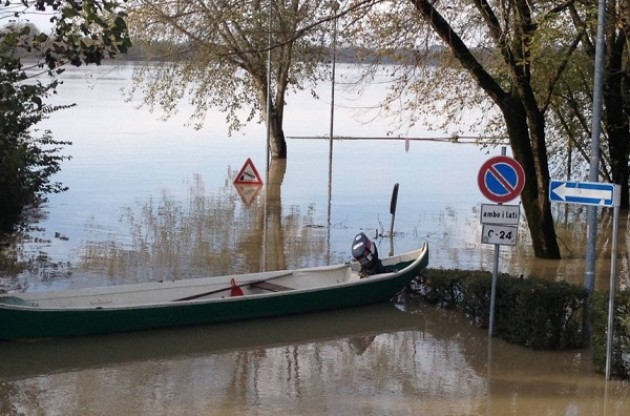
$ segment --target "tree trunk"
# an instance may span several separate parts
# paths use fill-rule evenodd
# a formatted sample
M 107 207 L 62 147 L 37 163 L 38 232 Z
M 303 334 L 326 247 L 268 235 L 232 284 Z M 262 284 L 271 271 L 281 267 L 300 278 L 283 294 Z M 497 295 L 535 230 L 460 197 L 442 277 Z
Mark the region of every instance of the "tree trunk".
M 286 251 L 286 244 L 285 225 L 283 224 L 281 190 L 286 171 L 286 160 L 277 159 L 271 161 L 263 200 L 255 205 L 256 209 L 254 226 L 244 234 L 238 243 L 239 252 L 244 254 L 251 272 L 274 270 L 285 270 L 288 266 Z
M 518 98 L 512 97 L 501 106 L 507 128 L 510 144 L 514 158 L 520 163 L 524 170 L 526 178 L 525 185 L 521 195 L 521 199 L 526 217 L 535 256 L 540 258 L 559 259 L 560 253 L 556 238 L 548 193 L 550 179 L 549 175 L 546 152 L 544 145 L 544 119 L 540 112 L 529 124 L 525 109 Z M 532 143 L 539 143 L 533 147 Z
M 276 101 L 271 103 L 268 114 L 267 99 L 267 86 L 265 81 L 260 81 L 260 86 L 258 90 L 258 97 L 264 118 L 264 120 L 269 122 L 269 140 L 268 145 L 270 152 L 271 159 L 287 159 L 287 144 L 283 129 L 283 117 L 285 104 L 284 97 L 286 89 L 286 85 L 279 85 L 276 94 Z
M 620 201 L 622 209 L 628 209 L 629 205 L 629 191 L 628 184 L 630 177 L 629 163 L 630 139 L 630 128 L 624 118 L 617 117 L 622 116 L 620 110 L 613 110 L 609 103 L 621 100 L 609 96 L 613 94 L 606 94 L 604 100 L 606 103 L 606 118 L 608 130 L 608 142 L 612 179 L 615 184 L 621 185 L 621 197 Z
M 608 135 L 608 147 L 612 178 L 613 183 L 621 185 L 621 208 L 628 209 L 630 201 L 629 190 L 630 169 L 628 165 L 630 157 L 630 125 L 627 118 L 628 105 L 624 105 L 624 100 L 627 96 L 627 91 L 624 84 L 626 73 L 623 67 L 623 56 L 626 46 L 626 40 L 624 35 L 615 42 L 610 42 L 603 95 L 605 106 L 605 124 Z
M 282 124 L 282 116 L 277 113 L 272 106 L 272 111 L 270 121 L 270 125 L 269 146 L 271 154 L 271 159 L 287 159 L 287 146 Z

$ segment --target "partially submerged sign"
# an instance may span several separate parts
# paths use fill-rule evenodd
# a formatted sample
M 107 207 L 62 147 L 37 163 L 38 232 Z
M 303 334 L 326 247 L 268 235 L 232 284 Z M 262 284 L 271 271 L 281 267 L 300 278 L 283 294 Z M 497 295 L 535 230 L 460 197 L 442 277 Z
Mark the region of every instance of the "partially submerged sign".
M 250 158 L 248 158 L 236 177 L 233 183 L 236 185 L 263 185 L 263 182 L 258 172 Z

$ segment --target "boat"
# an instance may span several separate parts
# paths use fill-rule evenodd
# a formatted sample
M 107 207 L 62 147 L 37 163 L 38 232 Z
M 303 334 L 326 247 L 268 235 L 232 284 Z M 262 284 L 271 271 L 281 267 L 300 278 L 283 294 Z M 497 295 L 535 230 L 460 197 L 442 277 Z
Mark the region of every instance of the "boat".
M 343 264 L 290 270 L 268 271 L 255 273 L 158 282 L 152 282 L 93 288 L 75 289 L 43 293 L 7 293 L 0 296 L 0 339 L 9 340 L 39 338 L 51 338 L 113 333 L 244 320 L 346 308 L 388 302 L 397 294 L 428 265 L 429 246 L 425 244 L 420 248 L 409 252 L 380 259 L 366 250 L 367 256 Z M 380 265 L 376 273 L 365 276 L 366 263 L 373 270 L 374 261 Z

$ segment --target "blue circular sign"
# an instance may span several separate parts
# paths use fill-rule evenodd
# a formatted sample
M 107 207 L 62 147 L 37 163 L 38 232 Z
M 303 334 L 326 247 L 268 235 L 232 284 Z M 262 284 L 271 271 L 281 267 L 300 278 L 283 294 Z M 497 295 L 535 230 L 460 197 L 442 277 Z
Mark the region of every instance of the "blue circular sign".
M 494 202 L 499 203 L 509 202 L 519 196 L 525 184 L 525 175 L 522 167 L 515 159 L 505 156 L 497 156 L 490 159 L 483 164 L 478 174 L 478 184 L 481 191 L 484 196 Z

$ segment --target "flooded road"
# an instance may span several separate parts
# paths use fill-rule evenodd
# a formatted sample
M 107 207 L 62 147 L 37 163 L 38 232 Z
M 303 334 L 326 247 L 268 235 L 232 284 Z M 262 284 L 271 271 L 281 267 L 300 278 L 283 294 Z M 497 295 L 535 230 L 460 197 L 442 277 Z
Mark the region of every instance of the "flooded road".
M 165 123 L 155 115 L 122 101 L 119 90 L 129 84 L 129 67 L 108 67 L 95 72 L 70 71 L 57 99 L 62 103 L 78 102 L 78 107 L 53 114 L 47 125 L 59 139 L 74 141 L 58 179 L 71 188 L 67 193 L 52 196 L 38 225 L 19 244 L 2 250 L 0 289 L 40 291 L 323 265 L 350 260 L 350 242 L 362 230 L 375 240 L 381 253 L 408 251 L 427 241 L 431 248 L 430 267 L 492 270 L 494 246 L 481 244 L 480 204 L 484 202 L 475 178 L 489 152 L 465 143 L 427 139 L 433 134 L 425 131 L 397 132 L 419 140 L 335 140 L 331 167 L 327 139 L 289 139 L 289 161 L 265 167 L 264 126 L 254 126 L 232 138 L 226 137 L 224 116 L 211 113 L 206 127 L 198 132 L 184 126 L 183 115 Z M 435 310 L 407 298 L 398 304 L 242 323 L 100 337 L 0 344 L 0 415 L 192 415 L 257 415 L 280 414 L 329 415 L 630 415 L 627 382 L 608 381 L 592 370 L 588 351 L 550 352 L 529 350 L 487 337 L 487 331 L 473 326 L 454 312 Z M 559 205 L 554 208 L 564 260 L 542 262 L 531 254 L 525 223 L 521 223 L 517 247 L 501 247 L 499 271 L 582 283 L 586 213 L 577 208 Z M 287 136 L 326 135 L 328 106 L 297 95 L 287 109 Z M 386 136 L 389 126 L 384 119 L 362 120 L 354 95 L 339 93 L 338 136 Z M 597 257 L 597 288 L 608 288 L 612 213 L 601 210 Z M 241 192 L 231 182 L 248 157 L 264 175 L 264 187 Z M 622 219 L 618 270 L 621 285 L 628 285 L 628 217 Z M 394 233 L 389 233 L 391 191 L 396 182 L 400 187 Z M 378 92 L 368 91 L 367 101 Z
M 386 305 L 254 322 L 97 337 L 0 345 L 0 353 L 3 358 L 0 374 L 0 414 L 91 415 L 145 414 L 160 415 L 259 415 L 282 414 L 324 415 L 406 415 L 429 414 L 452 415 L 626 415 L 630 410 L 627 382 L 607 381 L 592 371 L 588 354 L 582 351 L 556 352 L 536 352 L 493 339 L 489 344 L 485 331 L 470 325 L 457 314 L 417 305 L 410 299 L 405 312 Z

